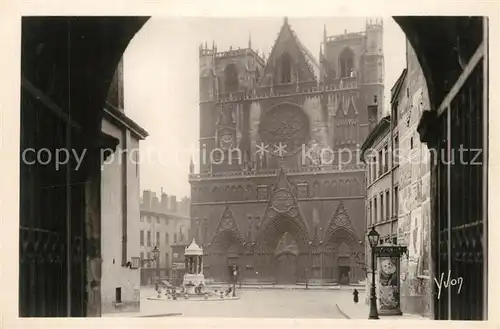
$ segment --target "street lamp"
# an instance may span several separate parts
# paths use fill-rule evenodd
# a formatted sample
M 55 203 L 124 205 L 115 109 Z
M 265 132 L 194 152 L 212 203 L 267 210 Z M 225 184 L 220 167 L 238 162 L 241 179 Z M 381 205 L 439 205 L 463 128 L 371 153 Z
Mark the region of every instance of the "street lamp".
M 235 265 L 233 265 L 233 286 L 232 297 L 236 297 L 235 291 L 237 274 L 237 266 Z
M 372 263 L 372 280 L 371 289 L 370 308 L 369 319 L 379 319 L 377 308 L 376 299 L 375 276 L 375 248 L 378 244 L 380 235 L 373 226 L 368 235 L 368 238 L 371 249 Z

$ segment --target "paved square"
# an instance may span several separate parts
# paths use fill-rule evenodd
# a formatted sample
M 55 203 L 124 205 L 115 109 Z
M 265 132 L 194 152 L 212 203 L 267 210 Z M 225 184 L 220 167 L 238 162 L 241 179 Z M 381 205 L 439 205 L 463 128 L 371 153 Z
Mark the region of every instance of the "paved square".
M 181 313 L 187 317 L 263 317 L 286 318 L 326 318 L 345 319 L 336 306 L 348 303 L 353 303 L 351 292 L 347 290 L 315 290 L 292 290 L 278 289 L 274 290 L 262 289 L 242 289 L 237 291 L 238 300 L 192 301 L 183 299 L 158 301 L 145 299 L 156 295 L 152 289 L 141 289 L 141 311 L 139 316 L 163 315 L 173 313 Z

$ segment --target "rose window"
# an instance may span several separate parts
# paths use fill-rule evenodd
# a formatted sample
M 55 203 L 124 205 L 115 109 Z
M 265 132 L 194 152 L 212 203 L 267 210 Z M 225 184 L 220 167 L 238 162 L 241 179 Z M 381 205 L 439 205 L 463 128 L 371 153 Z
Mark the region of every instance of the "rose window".
M 270 150 L 280 146 L 284 148 L 283 156 L 289 155 L 298 152 L 303 144 L 307 143 L 309 134 L 309 121 L 307 116 L 299 106 L 293 104 L 288 103 L 277 105 L 266 112 L 263 117 L 260 126 L 260 135 L 264 143 L 270 146 Z

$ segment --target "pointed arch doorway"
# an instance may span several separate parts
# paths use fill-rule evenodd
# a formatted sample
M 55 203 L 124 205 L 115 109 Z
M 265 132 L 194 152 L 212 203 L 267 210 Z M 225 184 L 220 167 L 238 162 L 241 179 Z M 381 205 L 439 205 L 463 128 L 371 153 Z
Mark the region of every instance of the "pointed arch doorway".
M 288 233 L 284 233 L 282 237 L 279 242 L 275 252 L 275 279 L 278 284 L 289 284 L 296 283 L 299 278 L 298 276 L 299 274 L 299 249 L 297 243 L 293 237 Z
M 243 244 L 240 236 L 233 230 L 224 230 L 217 234 L 210 246 L 211 267 L 209 272 L 210 278 L 217 282 L 223 282 L 228 283 L 232 282 L 232 271 L 228 270 L 234 265 L 239 265 L 239 256 L 243 248 Z
M 306 264 L 306 260 L 304 256 L 307 245 L 307 232 L 298 219 L 285 215 L 279 215 L 269 220 L 261 230 L 257 244 L 261 258 L 259 264 L 259 271 L 262 275 L 263 280 L 279 283 L 295 283 L 300 280 L 303 273 L 302 270 Z
M 351 269 L 351 260 L 350 256 L 351 252 L 351 248 L 343 241 L 339 246 L 336 259 L 337 267 L 337 282 L 342 285 L 347 285 L 350 283 Z

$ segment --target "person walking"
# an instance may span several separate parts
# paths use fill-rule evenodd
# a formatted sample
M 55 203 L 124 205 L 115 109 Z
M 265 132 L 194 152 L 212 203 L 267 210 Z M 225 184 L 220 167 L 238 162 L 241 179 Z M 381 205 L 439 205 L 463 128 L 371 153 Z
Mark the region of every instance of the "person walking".
M 359 300 L 358 296 L 359 294 L 359 293 L 356 288 L 355 290 L 354 288 L 353 295 L 353 300 L 355 304 L 357 304 Z

